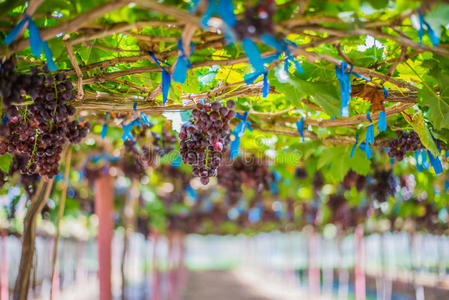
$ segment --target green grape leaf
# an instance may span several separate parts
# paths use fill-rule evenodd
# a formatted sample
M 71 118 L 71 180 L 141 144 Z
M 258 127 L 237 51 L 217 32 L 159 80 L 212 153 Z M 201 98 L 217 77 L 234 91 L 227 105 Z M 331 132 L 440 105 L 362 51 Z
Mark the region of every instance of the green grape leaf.
M 287 99 L 294 105 L 299 106 L 303 97 L 309 96 L 320 106 L 322 107 L 325 113 L 331 116 L 335 116 L 339 114 L 340 108 L 340 95 L 336 83 L 328 83 L 318 82 L 314 83 L 303 80 L 299 78 L 293 78 L 288 81 L 288 83 L 283 83 L 275 82 L 274 85 L 277 91 L 285 95 Z
M 427 116 L 435 129 L 438 130 L 445 128 L 449 129 L 449 74 L 445 69 L 449 62 L 443 59 L 437 60 L 428 60 L 424 61 L 423 66 L 429 67 L 429 71 L 427 75 L 431 77 L 433 80 L 429 80 L 426 75 L 426 81 L 423 82 L 424 86 L 418 93 L 418 100 L 420 104 L 430 107 Z M 439 84 L 436 88 L 433 81 L 434 79 Z
M 12 162 L 13 159 L 11 155 L 7 153 L 1 156 L 0 157 L 0 170 L 4 172 L 5 173 L 9 173 L 10 166 Z
M 439 153 L 432 136 L 430 132 L 425 123 L 424 118 L 421 114 L 416 114 L 412 117 L 410 117 L 404 114 L 405 119 L 413 128 L 418 135 L 422 143 L 434 156 L 438 156 L 440 154 Z
M 380 9 L 385 8 L 388 4 L 389 1 L 387 0 L 370 0 L 366 1 L 374 8 L 376 9 Z
M 430 25 L 435 33 L 438 37 L 441 37 L 442 30 L 448 23 L 449 25 L 449 5 L 447 4 L 437 4 L 427 15 L 426 13 L 425 19 Z

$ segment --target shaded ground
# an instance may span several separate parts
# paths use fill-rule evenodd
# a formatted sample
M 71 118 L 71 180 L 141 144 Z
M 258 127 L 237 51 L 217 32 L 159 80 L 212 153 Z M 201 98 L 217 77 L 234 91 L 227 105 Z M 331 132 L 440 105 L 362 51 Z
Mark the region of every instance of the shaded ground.
M 199 272 L 190 272 L 188 275 L 188 280 L 183 300 L 260 300 L 270 300 L 272 299 L 258 295 L 256 291 L 238 281 L 238 280 L 231 272 L 223 271 L 203 271 Z

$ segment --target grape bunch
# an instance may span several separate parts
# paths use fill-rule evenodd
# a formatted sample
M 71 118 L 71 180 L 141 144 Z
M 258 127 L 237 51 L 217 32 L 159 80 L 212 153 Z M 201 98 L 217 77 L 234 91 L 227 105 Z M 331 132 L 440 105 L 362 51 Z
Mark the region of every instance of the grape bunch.
M 269 171 L 267 161 L 257 159 L 253 156 L 246 159 L 239 157 L 235 159 L 231 165 L 224 165 L 219 167 L 217 179 L 220 185 L 226 188 L 226 194 L 230 205 L 234 205 L 240 200 L 242 193 L 242 185 L 245 185 L 255 190 L 256 194 L 260 194 L 265 190 L 269 190 L 271 182 L 274 180 L 271 172 Z
M 418 135 L 415 131 L 408 132 L 404 131 L 395 131 L 398 137 L 389 141 L 388 145 L 389 149 L 388 153 L 390 158 L 398 159 L 396 160 L 400 161 L 404 159 L 405 154 L 409 151 L 416 151 L 422 147 L 422 145 Z
M 226 196 L 229 203 L 231 205 L 238 203 L 243 193 L 242 188 L 242 184 L 241 169 L 238 167 L 239 163 L 235 167 L 237 160 L 230 166 L 225 165 L 220 167 L 218 171 L 218 177 L 217 175 L 218 184 L 222 186 L 226 189 Z
M 13 155 L 20 155 L 28 163 L 21 165 L 20 173 L 30 175 L 37 174 L 51 178 L 59 173 L 59 161 L 64 146 L 68 143 L 79 143 L 87 134 L 91 127 L 90 123 L 85 123 L 70 119 L 77 110 L 66 102 L 75 98 L 72 84 L 63 73 L 50 74 L 45 67 L 40 70 L 33 67 L 29 74 L 21 75 L 5 72 L 14 78 L 10 80 L 19 80 L 15 77 L 22 79 L 21 83 L 15 86 L 7 87 L 3 86 L 1 92 L 5 100 L 7 124 L 0 125 L 2 134 L 0 138 L 0 156 L 7 152 Z M 25 103 L 29 100 L 32 104 L 15 106 L 14 103 Z M 8 60 L 1 67 L 12 68 Z M 5 80 L 4 73 L 0 81 Z M 20 94 L 19 100 L 16 96 L 10 96 Z
M 394 173 L 392 170 L 386 170 L 384 171 L 376 171 L 373 176 L 374 182 L 368 187 L 368 191 L 372 196 L 373 198 L 380 202 L 386 202 L 390 196 L 395 196 L 400 189 L 400 181 L 398 177 Z
M 192 111 L 193 116 L 187 123 L 183 124 L 179 136 L 181 140 L 180 147 L 182 162 L 193 166 L 193 176 L 200 177 L 201 183 L 205 185 L 209 183 L 209 177 L 213 177 L 217 175 L 217 170 L 219 166 L 226 148 L 230 141 L 230 129 L 229 122 L 235 115 L 234 106 L 235 108 L 235 102 L 231 100 L 227 102 L 227 106 L 222 106 L 220 102 L 215 102 L 211 104 L 206 104 L 198 103 L 197 108 Z
M 348 172 L 345 176 L 342 183 L 344 188 L 347 189 L 351 189 L 352 185 L 356 187 L 357 191 L 362 191 L 366 184 L 366 177 L 358 174 L 351 169 Z
M 161 156 L 170 153 L 174 148 L 173 144 L 174 145 L 177 141 L 176 137 L 166 129 L 162 129 L 162 133 L 161 135 L 154 131 L 150 132 L 152 133 L 153 140 L 152 142 L 154 151 L 155 151 Z
M 257 38 L 262 35 L 267 34 L 274 35 L 275 33 L 273 21 L 273 17 L 275 12 L 275 5 L 273 0 L 261 0 L 256 6 L 247 8 L 242 19 L 238 20 L 237 24 L 233 28 L 237 39 L 242 40 L 246 38 Z
M 120 161 L 120 165 L 123 172 L 126 176 L 132 179 L 141 179 L 146 173 L 146 169 L 154 160 L 150 150 L 147 146 L 143 146 L 141 151 L 139 150 L 136 144 L 136 140 L 132 139 L 128 139 L 124 142 L 125 150 L 122 157 Z
M 301 179 L 306 179 L 308 175 L 307 170 L 303 167 L 297 167 L 295 170 L 295 175 L 297 178 L 303 180 Z
M 320 171 L 316 171 L 318 172 L 315 172 L 312 181 L 313 187 L 316 194 L 318 194 L 321 190 L 324 185 L 324 180 L 323 176 Z

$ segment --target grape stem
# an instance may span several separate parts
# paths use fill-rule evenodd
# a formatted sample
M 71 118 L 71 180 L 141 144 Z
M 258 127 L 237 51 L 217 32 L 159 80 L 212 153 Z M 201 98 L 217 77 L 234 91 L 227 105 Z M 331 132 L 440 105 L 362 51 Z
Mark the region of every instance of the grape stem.
M 36 132 L 34 138 L 34 144 L 33 148 L 29 161 L 27 165 L 27 168 L 31 165 L 32 159 L 35 153 L 37 146 L 37 141 L 39 134 L 39 129 L 36 129 Z

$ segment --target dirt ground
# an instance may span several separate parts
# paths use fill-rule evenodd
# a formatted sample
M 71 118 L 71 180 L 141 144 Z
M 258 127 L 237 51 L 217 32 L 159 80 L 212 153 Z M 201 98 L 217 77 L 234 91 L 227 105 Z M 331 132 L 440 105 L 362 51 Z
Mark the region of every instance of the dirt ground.
M 231 272 L 223 271 L 200 271 L 198 272 L 190 272 L 188 275 L 187 285 L 185 290 L 183 300 L 272 300 L 270 299 L 257 294 L 257 291 L 255 291 L 241 283 Z

